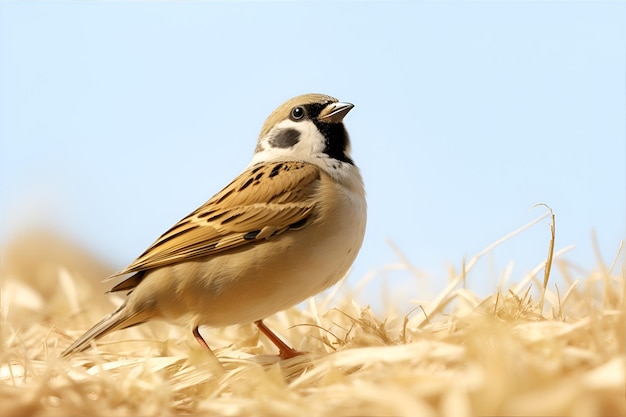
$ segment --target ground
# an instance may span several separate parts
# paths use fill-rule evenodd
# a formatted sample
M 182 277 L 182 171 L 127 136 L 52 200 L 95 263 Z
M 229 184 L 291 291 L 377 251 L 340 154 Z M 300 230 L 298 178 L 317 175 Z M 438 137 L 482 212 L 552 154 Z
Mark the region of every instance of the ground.
M 39 234 L 16 239 L 3 249 L 0 373 L 0 415 L 13 416 L 103 416 L 164 415 L 359 415 L 464 416 L 479 415 L 626 415 L 626 333 L 625 282 L 623 265 L 599 265 L 594 271 L 580 271 L 565 262 L 554 261 L 568 281 L 564 288 L 543 287 L 543 275 L 530 273 L 521 281 L 481 298 L 464 288 L 464 273 L 453 274 L 446 289 L 432 300 L 404 313 L 375 314 L 369 307 L 356 304 L 344 290 L 339 296 L 311 299 L 305 307 L 295 308 L 268 318 L 265 322 L 290 344 L 307 354 L 283 361 L 277 357 L 275 348 L 251 325 L 202 330 L 215 355 L 202 351 L 187 329 L 157 322 L 114 333 L 86 351 L 61 360 L 57 355 L 92 324 L 111 311 L 121 299 L 102 293 L 110 286 L 98 283 L 110 271 L 90 254 L 56 236 Z

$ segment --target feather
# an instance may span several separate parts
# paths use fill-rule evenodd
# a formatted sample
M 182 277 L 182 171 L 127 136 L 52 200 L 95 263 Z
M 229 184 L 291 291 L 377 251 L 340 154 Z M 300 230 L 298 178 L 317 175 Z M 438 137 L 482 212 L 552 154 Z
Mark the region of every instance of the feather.
M 149 316 L 144 317 L 141 311 L 130 310 L 126 308 L 126 302 L 114 312 L 106 316 L 61 353 L 60 357 L 66 357 L 73 353 L 82 351 L 88 348 L 91 341 L 99 338 L 113 331 L 131 327 L 142 323 L 149 319 Z
M 140 256 L 126 268 L 111 277 L 144 271 L 222 252 L 244 245 L 248 245 L 263 239 L 268 239 L 278 234 L 305 227 L 308 219 L 315 207 L 315 196 L 318 191 L 321 173 L 319 167 L 308 163 L 291 161 L 293 162 L 275 162 L 255 166 L 244 172 L 206 203 L 176 224 L 159 238 Z M 143 280 L 143 274 L 137 274 L 115 286 L 111 291 L 131 290 Z

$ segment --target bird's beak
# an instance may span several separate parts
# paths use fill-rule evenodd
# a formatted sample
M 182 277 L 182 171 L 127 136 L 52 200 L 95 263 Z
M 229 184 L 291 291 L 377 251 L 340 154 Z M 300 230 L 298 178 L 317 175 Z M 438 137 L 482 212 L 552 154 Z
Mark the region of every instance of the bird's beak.
M 354 106 L 354 105 L 350 103 L 340 102 L 335 102 L 328 105 L 321 111 L 318 117 L 318 120 L 329 123 L 341 123 L 346 115 Z

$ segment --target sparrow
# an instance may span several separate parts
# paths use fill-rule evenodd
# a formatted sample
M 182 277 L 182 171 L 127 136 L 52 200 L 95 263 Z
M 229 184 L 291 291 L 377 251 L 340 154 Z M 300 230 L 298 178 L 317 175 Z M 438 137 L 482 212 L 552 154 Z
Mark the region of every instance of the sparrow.
M 287 358 L 301 354 L 277 337 L 262 321 L 266 317 L 291 307 L 331 286 L 347 274 L 363 242 L 366 223 L 366 202 L 364 186 L 360 172 L 351 157 L 350 139 L 342 120 L 354 106 L 323 94 L 305 94 L 288 100 L 271 113 L 262 127 L 251 162 L 247 168 L 222 190 L 163 234 L 142 254 L 128 266 L 109 278 L 132 274 L 108 292 L 128 292 L 125 302 L 119 308 L 96 324 L 61 353 L 62 357 L 87 349 L 93 341 L 111 332 L 155 320 L 161 320 L 189 327 L 202 349 L 211 350 L 198 330 L 200 326 L 218 327 L 252 322 L 278 347 L 280 357 Z

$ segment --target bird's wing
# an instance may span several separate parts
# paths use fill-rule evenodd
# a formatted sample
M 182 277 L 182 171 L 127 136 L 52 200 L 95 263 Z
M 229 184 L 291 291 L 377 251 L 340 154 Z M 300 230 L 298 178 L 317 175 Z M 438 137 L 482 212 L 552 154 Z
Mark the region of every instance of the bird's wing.
M 321 173 L 317 166 L 302 162 L 275 162 L 255 166 L 244 172 L 202 206 L 179 222 L 165 233 L 136 260 L 123 270 L 113 275 L 113 277 L 135 272 L 139 272 L 221 252 L 267 238 L 291 229 L 297 229 L 304 227 L 315 206 L 315 195 L 318 190 Z M 135 284 L 124 281 L 110 291 L 134 288 Z

